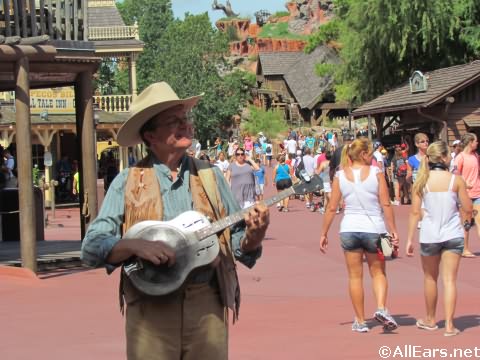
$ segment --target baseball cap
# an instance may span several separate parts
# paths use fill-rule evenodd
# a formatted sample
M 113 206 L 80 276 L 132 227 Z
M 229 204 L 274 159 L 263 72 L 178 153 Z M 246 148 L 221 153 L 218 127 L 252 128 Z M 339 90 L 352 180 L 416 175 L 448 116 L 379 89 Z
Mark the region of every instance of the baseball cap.
M 402 143 L 401 146 L 401 148 L 406 148 L 406 144 L 404 143 Z
M 381 146 L 382 146 L 381 142 L 379 140 L 375 140 L 373 145 L 375 150 L 376 149 L 377 149 Z
M 459 140 L 455 140 L 452 142 L 452 146 L 455 146 L 460 144 L 462 142 Z

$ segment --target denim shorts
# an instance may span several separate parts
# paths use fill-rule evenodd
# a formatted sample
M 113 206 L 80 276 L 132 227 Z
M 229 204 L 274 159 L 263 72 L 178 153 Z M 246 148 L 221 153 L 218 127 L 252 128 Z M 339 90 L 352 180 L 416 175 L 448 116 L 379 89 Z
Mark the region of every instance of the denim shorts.
M 344 251 L 364 250 L 369 253 L 377 253 L 377 246 L 379 238 L 379 233 L 354 232 L 341 232 L 340 235 L 341 245 Z
M 421 256 L 435 256 L 440 254 L 444 251 L 450 251 L 456 253 L 460 255 L 463 253 L 464 245 L 464 237 L 460 237 L 456 238 L 450 240 L 438 243 L 420 243 L 420 250 Z

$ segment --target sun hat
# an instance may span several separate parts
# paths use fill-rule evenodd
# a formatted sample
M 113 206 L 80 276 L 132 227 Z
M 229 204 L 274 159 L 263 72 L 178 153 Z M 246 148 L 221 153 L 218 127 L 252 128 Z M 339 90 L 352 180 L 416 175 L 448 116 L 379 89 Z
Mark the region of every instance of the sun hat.
M 149 86 L 136 97 L 131 104 L 129 118 L 121 127 L 118 132 L 117 139 L 117 143 L 122 146 L 133 146 L 142 142 L 140 134 L 140 130 L 144 124 L 158 114 L 175 106 L 179 105 L 183 105 L 183 109 L 186 113 L 194 106 L 195 106 L 203 94 L 184 99 L 180 99 L 167 82 L 158 82 Z

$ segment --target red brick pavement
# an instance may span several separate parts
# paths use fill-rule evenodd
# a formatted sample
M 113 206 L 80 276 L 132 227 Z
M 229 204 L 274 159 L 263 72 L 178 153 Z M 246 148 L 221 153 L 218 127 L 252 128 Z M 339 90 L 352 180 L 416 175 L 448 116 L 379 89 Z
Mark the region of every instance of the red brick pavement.
M 242 291 L 242 305 L 239 322 L 230 327 L 230 358 L 235 360 L 260 359 L 379 359 L 378 353 L 380 346 L 388 346 L 394 351 L 402 351 L 403 358 L 417 356 L 430 349 L 444 349 L 449 352 L 479 348 L 480 316 L 478 271 L 480 258 L 462 260 L 458 283 L 457 325 L 463 332 L 458 337 L 445 338 L 441 329 L 435 333 L 415 329 L 415 318 L 424 314 L 422 276 L 418 255 L 412 259 L 403 257 L 387 263 L 390 286 L 388 306 L 401 325 L 395 333 L 385 334 L 371 319 L 372 331 L 367 334 L 352 333 L 350 329 L 353 313 L 347 292 L 346 273 L 342 254 L 336 235 L 340 215 L 336 220 L 330 234 L 331 243 L 328 255 L 321 255 L 318 249 L 318 237 L 323 215 L 307 212 L 302 202 L 296 200 L 291 203 L 291 213 L 279 213 L 272 208 L 271 224 L 264 245 L 264 255 L 252 271 L 239 266 Z M 118 273 L 108 277 L 103 270 L 52 272 L 38 278 L 19 268 L 13 274 L 0 268 L 0 347 L 1 359 L 23 360 L 30 359 L 124 359 L 123 320 L 118 310 L 117 297 Z M 78 220 L 78 209 L 60 210 L 56 220 L 64 226 L 46 230 L 46 239 L 74 239 L 79 237 Z M 397 222 L 402 239 L 406 237 L 408 206 L 395 207 Z M 365 274 L 367 314 L 371 314 L 375 310 L 367 274 Z M 472 248 L 480 256 L 480 243 L 478 237 L 474 235 Z M 441 295 L 437 319 L 442 320 Z M 425 353 L 424 357 L 436 358 Z

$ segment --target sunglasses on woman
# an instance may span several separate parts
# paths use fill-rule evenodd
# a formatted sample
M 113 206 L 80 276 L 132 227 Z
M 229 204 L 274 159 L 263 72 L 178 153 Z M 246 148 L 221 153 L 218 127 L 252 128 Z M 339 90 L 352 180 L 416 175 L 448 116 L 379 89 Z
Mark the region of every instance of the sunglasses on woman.
M 234 155 L 239 156 L 243 156 L 246 154 L 244 153 L 237 153 Z

